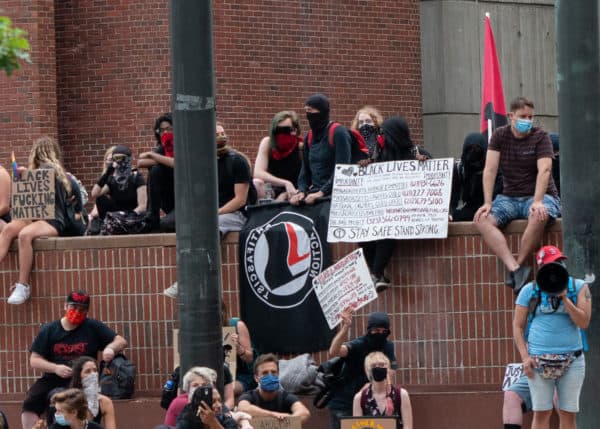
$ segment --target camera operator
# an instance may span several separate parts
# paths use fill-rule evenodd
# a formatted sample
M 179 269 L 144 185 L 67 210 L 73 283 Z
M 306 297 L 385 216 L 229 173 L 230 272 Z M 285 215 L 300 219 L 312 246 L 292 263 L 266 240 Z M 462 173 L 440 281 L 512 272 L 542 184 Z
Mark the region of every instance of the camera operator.
M 571 278 L 566 270 L 565 257 L 559 249 L 554 246 L 544 246 L 536 254 L 538 269 L 535 283 L 528 283 L 520 292 L 516 303 L 513 324 L 513 332 L 516 345 L 523 361 L 523 369 L 528 378 L 534 414 L 532 427 L 539 429 L 548 428 L 553 406 L 553 394 L 556 389 L 558 401 L 560 428 L 576 428 L 576 414 L 579 410 L 579 398 L 585 374 L 584 342 L 580 331 L 589 325 L 591 314 L 591 296 L 588 286 L 583 280 Z
M 382 312 L 374 312 L 368 315 L 367 334 L 346 342 L 354 311 L 354 308 L 347 308 L 341 312 L 342 321 L 338 332 L 332 341 L 329 350 L 330 356 L 344 358 L 345 362 L 343 374 L 344 381 L 332 387 L 332 397 L 328 404 L 330 411 L 330 429 L 340 429 L 340 418 L 353 415 L 353 397 L 368 381 L 364 368 L 365 359 L 368 354 L 375 351 L 382 351 L 390 361 L 392 370 L 396 368 L 396 360 L 393 343 L 387 340 L 391 332 L 389 316 Z

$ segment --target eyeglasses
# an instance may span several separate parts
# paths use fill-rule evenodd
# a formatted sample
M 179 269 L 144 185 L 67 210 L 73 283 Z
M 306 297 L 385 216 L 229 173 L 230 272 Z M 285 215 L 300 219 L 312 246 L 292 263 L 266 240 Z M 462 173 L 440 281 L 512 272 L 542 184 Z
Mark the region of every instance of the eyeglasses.
M 173 130 L 172 126 L 167 126 L 169 127 L 163 127 L 156 129 L 157 133 L 161 134 L 165 132 L 172 132 Z
M 128 155 L 122 154 L 115 154 L 112 156 L 112 160 L 115 162 L 120 162 L 128 158 Z

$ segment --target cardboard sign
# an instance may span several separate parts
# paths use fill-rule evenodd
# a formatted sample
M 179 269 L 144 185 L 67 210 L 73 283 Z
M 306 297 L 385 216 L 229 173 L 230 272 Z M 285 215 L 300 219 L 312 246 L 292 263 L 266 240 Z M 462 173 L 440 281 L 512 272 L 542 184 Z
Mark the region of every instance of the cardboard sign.
M 299 416 L 289 416 L 282 420 L 277 419 L 273 417 L 264 417 L 254 416 L 250 422 L 254 429 L 301 429 L 301 420 Z
M 376 429 L 397 429 L 398 420 L 393 417 L 347 417 L 340 420 L 341 429 L 359 429 L 363 428 Z
M 508 390 L 510 386 L 519 380 L 524 373 L 523 372 L 522 363 L 510 363 L 506 366 L 504 378 L 502 386 L 502 390 L 504 391 Z
M 55 171 L 51 169 L 39 169 L 35 170 L 28 170 L 22 173 L 21 177 L 17 179 L 13 178 L 11 198 L 11 215 L 12 219 L 27 220 L 38 220 L 43 219 L 48 220 L 55 219 Z
M 313 279 L 313 287 L 325 317 L 331 330 L 341 322 L 340 313 L 346 308 L 351 306 L 357 309 L 376 299 L 377 294 L 363 254 L 363 250 L 359 248 L 328 268 Z
M 237 348 L 236 344 L 232 341 L 232 335 L 236 333 L 236 328 L 229 326 L 222 328 L 223 337 L 224 359 L 224 363 L 228 365 L 230 371 L 234 381 L 236 379 L 237 361 Z
M 335 168 L 327 242 L 361 242 L 385 239 L 416 239 L 447 238 L 448 218 L 454 160 L 450 157 L 423 161 L 409 160 L 372 163 L 365 167 L 356 165 L 338 164 Z

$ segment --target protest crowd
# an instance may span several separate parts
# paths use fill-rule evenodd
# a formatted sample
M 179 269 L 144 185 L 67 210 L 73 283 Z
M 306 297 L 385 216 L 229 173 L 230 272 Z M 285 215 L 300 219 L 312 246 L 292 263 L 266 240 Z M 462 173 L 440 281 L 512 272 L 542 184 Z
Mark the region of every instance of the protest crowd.
M 514 339 L 523 363 L 524 376 L 505 393 L 503 417 L 505 429 L 521 428 L 523 411 L 534 410 L 534 428 L 548 427 L 550 414 L 555 406 L 563 428 L 574 428 L 585 371 L 584 343 L 581 332 L 590 322 L 591 298 L 588 286 L 581 280 L 569 278 L 563 253 L 549 242 L 536 253 L 538 276 L 531 282 L 532 267 L 525 265 L 540 244 L 545 227 L 561 216 L 557 162 L 558 138 L 533 125 L 534 103 L 521 96 L 511 102 L 507 124 L 496 129 L 489 140 L 479 132 L 466 135 L 462 152 L 448 169 L 453 170 L 445 216 L 446 222 L 472 221 L 484 240 L 506 267 L 507 284 L 515 293 Z M 21 306 L 44 284 L 30 284 L 34 250 L 32 244 L 37 237 L 92 235 L 140 234 L 175 231 L 175 134 L 171 113 L 161 114 L 154 123 L 155 147 L 134 157 L 130 147 L 119 144 L 109 147 L 99 164 L 99 174 L 89 196 L 79 180 L 64 169 L 59 143 L 46 136 L 34 141 L 27 164 L 14 161 L 12 171 L 0 167 L 0 264 L 5 258 L 14 239 L 18 246 L 18 275 L 6 303 Z M 436 161 L 432 154 L 412 142 L 407 120 L 396 116 L 385 118 L 372 105 L 359 108 L 350 128 L 331 120 L 329 99 L 321 93 L 308 96 L 304 108 L 309 130 L 303 134 L 296 111 L 276 112 L 258 148 L 253 169 L 249 156 L 234 149 L 223 123 L 215 123 L 218 184 L 218 225 L 220 236 L 246 229 L 256 208 L 267 207 L 275 213 L 325 205 L 327 212 L 335 194 L 337 166 L 349 166 L 360 173 L 381 165 L 424 165 Z M 82 290 L 70 292 L 64 305 L 65 316 L 42 327 L 30 346 L 30 366 L 44 374 L 28 390 L 23 404 L 21 422 L 23 429 L 57 427 L 116 429 L 115 411 L 109 396 L 99 393 L 99 367 L 110 364 L 125 350 L 129 342 L 102 322 L 88 317 L 91 295 Z M 161 428 L 251 428 L 259 418 L 297 418 L 300 423 L 310 422 L 310 412 L 289 385 L 284 385 L 284 368 L 278 357 L 260 346 L 266 333 L 247 320 L 228 319 L 224 310 L 223 323 L 234 328 L 236 373 L 197 366 L 180 375 L 176 370 L 160 404 L 168 411 Z M 330 428 L 337 429 L 346 417 L 395 417 L 407 429 L 419 426 L 413 419 L 409 393 L 395 377 L 396 360 L 389 317 L 386 313 L 371 312 L 364 336 L 347 338 L 355 307 L 350 305 L 337 314 L 338 330 L 325 345 L 332 360 L 322 363 L 319 372 L 325 382 L 309 391 L 320 396 L 330 412 Z M 387 237 L 355 241 L 364 255 L 371 287 L 380 295 L 394 286 L 387 271 L 399 240 Z M 514 219 L 528 220 L 516 258 L 501 230 Z M 290 241 L 303 233 L 283 221 L 280 232 L 274 227 L 264 234 L 284 234 Z M 26 215 L 28 205 L 51 206 L 46 215 Z M 306 255 L 297 252 L 288 266 L 292 285 L 294 269 Z M 266 273 L 269 260 L 260 261 L 261 242 L 257 242 L 255 263 Z M 10 207 L 21 194 L 33 194 L 32 201 L 22 198 L 18 207 Z M 177 282 L 164 292 L 169 298 L 177 296 Z M 223 377 L 225 389 L 222 393 L 216 389 L 218 377 Z M 551 333 L 559 330 L 565 334 L 562 342 Z M 53 195 L 39 204 L 40 193 Z M 102 363 L 96 362 L 97 354 L 102 353 Z M 38 171 L 52 172 L 40 177 Z

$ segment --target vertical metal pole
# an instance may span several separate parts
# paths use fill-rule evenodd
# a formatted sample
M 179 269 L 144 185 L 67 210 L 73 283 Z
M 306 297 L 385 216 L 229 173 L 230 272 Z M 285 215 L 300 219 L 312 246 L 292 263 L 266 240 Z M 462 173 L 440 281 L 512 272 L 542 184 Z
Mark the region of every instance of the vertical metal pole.
M 222 392 L 222 378 L 223 356 L 221 323 L 220 255 L 218 225 L 217 173 L 215 131 L 215 97 L 212 25 L 212 5 L 210 0 L 171 0 L 171 19 L 172 79 L 175 150 L 175 189 L 177 261 L 178 275 L 180 335 L 179 341 L 182 374 L 194 365 L 209 366 L 218 372 Z
M 600 211 L 600 177 L 597 171 L 600 160 L 600 72 L 599 9 L 598 0 L 581 0 L 577 1 L 557 0 L 555 4 L 558 51 L 558 73 L 557 77 L 559 113 L 562 211 L 563 215 L 563 239 L 570 273 L 577 277 L 592 276 L 600 277 L 600 222 L 598 218 Z M 587 332 L 590 350 L 586 355 L 586 374 L 580 404 L 579 427 L 586 428 L 596 427 L 600 418 L 600 409 L 597 405 L 597 392 L 600 380 L 600 294 L 593 298 L 592 319 Z M 598 287 L 599 280 L 591 285 L 592 295 Z

